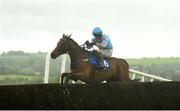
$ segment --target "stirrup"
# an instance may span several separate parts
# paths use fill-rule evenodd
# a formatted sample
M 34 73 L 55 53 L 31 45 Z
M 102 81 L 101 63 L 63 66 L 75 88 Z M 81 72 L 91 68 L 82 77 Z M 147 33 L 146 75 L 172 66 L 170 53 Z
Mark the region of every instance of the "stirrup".
M 104 65 L 105 64 L 101 63 L 97 65 L 97 68 L 100 69 L 104 69 Z

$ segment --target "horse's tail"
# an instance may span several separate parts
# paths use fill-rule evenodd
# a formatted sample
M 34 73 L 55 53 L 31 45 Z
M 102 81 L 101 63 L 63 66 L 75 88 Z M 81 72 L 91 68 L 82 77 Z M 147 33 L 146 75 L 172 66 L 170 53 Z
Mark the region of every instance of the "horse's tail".
M 127 66 L 129 70 L 129 65 L 127 61 L 123 59 L 119 59 L 122 60 L 124 63 L 125 61 L 126 66 L 127 64 Z
M 119 59 L 124 62 L 124 63 L 127 67 L 127 71 L 126 69 L 128 76 L 128 80 L 126 81 L 130 81 L 129 74 L 129 65 L 127 61 L 123 59 Z
M 123 59 L 119 58 L 111 57 L 111 60 L 112 58 L 116 65 L 116 71 L 118 72 L 116 72 L 119 77 L 120 80 L 123 81 L 129 81 L 129 65 L 127 61 Z
M 129 65 L 127 61 L 123 59 L 119 58 L 111 57 L 111 59 L 118 59 L 122 61 L 127 65 L 127 66 L 129 70 Z

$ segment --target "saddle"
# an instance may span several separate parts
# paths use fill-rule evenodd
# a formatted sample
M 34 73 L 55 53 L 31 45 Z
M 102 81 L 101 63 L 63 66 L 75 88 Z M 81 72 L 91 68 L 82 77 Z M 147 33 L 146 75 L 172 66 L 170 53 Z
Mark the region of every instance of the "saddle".
M 108 70 L 110 68 L 109 59 L 104 57 L 102 58 L 100 58 L 98 53 L 100 52 L 98 52 L 94 50 L 95 51 L 89 52 L 88 53 L 88 57 L 89 63 L 93 65 L 96 70 Z
M 101 58 L 100 53 L 95 50 L 91 51 L 88 52 L 88 57 L 89 63 L 93 65 L 96 70 L 108 70 L 110 67 L 109 63 L 108 58 L 102 57 Z M 84 45 L 86 45 L 86 48 L 89 49 L 93 48 L 93 45 L 95 45 L 95 43 L 91 43 L 87 40 L 83 46 L 84 50 L 85 49 Z

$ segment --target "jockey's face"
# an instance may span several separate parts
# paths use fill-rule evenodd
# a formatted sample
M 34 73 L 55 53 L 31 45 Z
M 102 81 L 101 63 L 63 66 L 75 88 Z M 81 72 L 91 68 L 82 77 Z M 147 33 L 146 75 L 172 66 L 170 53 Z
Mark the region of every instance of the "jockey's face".
M 96 39 L 98 43 L 101 43 L 102 41 L 102 36 L 98 35 L 99 36 L 95 36 Z
M 100 40 L 101 38 L 101 36 L 95 36 L 97 40 Z
M 99 35 L 94 35 L 97 40 L 101 40 L 102 38 L 102 34 L 97 34 Z

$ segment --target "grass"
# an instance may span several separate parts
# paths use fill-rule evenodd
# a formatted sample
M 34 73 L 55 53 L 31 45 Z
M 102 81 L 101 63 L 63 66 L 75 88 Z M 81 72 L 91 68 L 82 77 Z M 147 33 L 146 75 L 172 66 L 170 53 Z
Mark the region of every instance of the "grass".
M 44 82 L 44 75 L 24 75 L 10 74 L 6 75 L 2 74 L 0 74 L 0 85 L 8 85 L 23 84 L 40 84 Z M 51 75 L 49 78 L 49 83 L 58 83 L 59 81 L 58 82 L 59 75 Z
M 7 75 L 0 75 L 0 80 L 4 80 L 4 79 L 8 78 L 12 80 L 21 79 L 22 78 L 28 80 L 34 80 L 32 79 L 36 78 L 36 76 L 28 75 L 20 75 L 11 74 Z
M 8 85 L 12 84 L 10 85 L 17 84 L 31 84 L 36 83 L 34 84 L 38 83 L 41 83 L 42 81 L 42 76 L 38 75 L 22 75 L 10 74 L 6 75 L 0 74 L 0 85 Z

